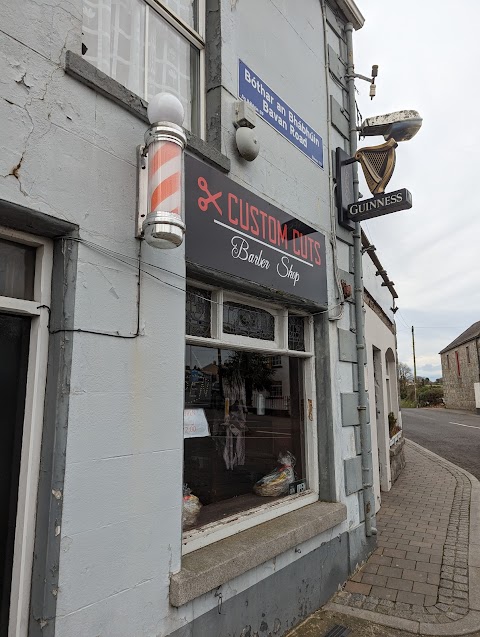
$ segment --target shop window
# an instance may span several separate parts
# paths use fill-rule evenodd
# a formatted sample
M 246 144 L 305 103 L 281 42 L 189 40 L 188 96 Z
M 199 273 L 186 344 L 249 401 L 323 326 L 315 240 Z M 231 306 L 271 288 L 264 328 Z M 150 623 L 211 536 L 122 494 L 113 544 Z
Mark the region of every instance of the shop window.
M 289 315 L 285 308 L 238 295 L 229 295 L 221 290 L 188 284 L 187 289 L 187 334 L 185 376 L 184 449 L 184 511 L 190 506 L 194 514 L 184 520 L 184 544 L 187 551 L 214 540 L 220 524 L 222 533 L 230 534 L 239 520 L 252 526 L 261 519 L 262 511 L 275 507 L 275 516 L 291 510 L 291 498 L 301 498 L 293 504 L 296 508 L 317 500 L 316 453 L 312 429 L 305 426 L 306 419 L 313 420 L 313 381 L 312 322 L 307 316 Z
M 166 91 L 178 96 L 185 109 L 185 127 L 200 135 L 200 102 L 203 91 L 200 86 L 202 57 L 204 48 L 203 31 L 203 17 L 199 10 L 199 3 L 195 0 L 170 0 L 146 2 L 146 0 L 83 0 L 83 49 L 85 59 L 147 101 L 158 92 Z
M 250 306 L 232 302 L 225 302 L 223 306 L 223 329 L 224 333 L 271 341 L 275 340 L 275 316 L 265 310 Z
M 305 344 L 304 325 L 305 319 L 301 316 L 289 315 L 288 320 L 288 348 L 291 350 L 301 351 L 305 351 Z
M 281 471 L 259 495 L 257 482 L 276 469 L 280 469 L 278 460 L 290 457 L 295 480 L 306 480 L 305 461 L 303 378 L 303 360 L 282 355 L 282 368 L 272 368 L 268 356 L 259 352 L 186 345 L 185 408 L 188 425 L 193 422 L 195 429 L 191 438 L 188 434 L 185 440 L 184 480 L 192 494 L 200 500 L 202 507 L 191 528 L 197 528 L 260 505 L 289 495 L 288 475 L 282 483 Z
M 0 296 L 10 297 L 20 299 L 33 300 L 34 296 L 34 282 L 35 270 L 36 248 L 11 241 L 0 239 Z
M 186 295 L 186 332 L 188 335 L 202 337 L 211 337 L 211 292 L 203 289 L 187 286 Z

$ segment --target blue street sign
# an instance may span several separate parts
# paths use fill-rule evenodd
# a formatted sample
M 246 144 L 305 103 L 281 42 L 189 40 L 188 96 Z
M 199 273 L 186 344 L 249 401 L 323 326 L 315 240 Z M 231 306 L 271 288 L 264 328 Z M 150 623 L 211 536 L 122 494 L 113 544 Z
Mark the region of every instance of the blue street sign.
M 301 151 L 310 159 L 318 165 L 323 168 L 323 145 L 322 138 L 278 96 L 248 67 L 239 59 L 239 97 L 253 105 L 257 113 L 261 117 Z

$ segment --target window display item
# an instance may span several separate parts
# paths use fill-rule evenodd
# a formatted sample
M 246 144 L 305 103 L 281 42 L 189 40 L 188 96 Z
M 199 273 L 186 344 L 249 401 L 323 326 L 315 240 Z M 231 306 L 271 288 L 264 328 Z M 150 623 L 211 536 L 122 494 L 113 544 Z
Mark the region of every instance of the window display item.
M 288 494 L 289 490 L 289 485 L 295 481 L 295 475 L 294 471 L 295 459 L 293 455 L 288 451 L 285 453 L 280 453 L 278 457 L 278 462 L 281 466 L 276 469 L 259 480 L 253 487 L 254 493 L 260 496 L 265 496 L 276 497 Z
M 247 414 L 245 384 L 243 377 L 239 374 L 238 370 L 235 370 L 229 382 L 225 381 L 224 385 L 225 403 L 225 421 L 223 424 L 225 428 L 225 444 L 223 456 L 227 470 L 232 470 L 237 466 L 241 466 L 245 464 L 245 433 L 247 429 L 246 422 Z
M 187 485 L 184 484 L 183 491 L 182 525 L 183 529 L 188 529 L 196 525 L 202 505 L 198 497 L 192 494 Z

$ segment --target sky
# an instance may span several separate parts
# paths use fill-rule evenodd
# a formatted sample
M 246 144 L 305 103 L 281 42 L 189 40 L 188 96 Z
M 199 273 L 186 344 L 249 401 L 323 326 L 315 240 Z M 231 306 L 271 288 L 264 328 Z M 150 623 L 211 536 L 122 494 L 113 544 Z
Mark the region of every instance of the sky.
M 377 247 L 377 254 L 398 292 L 396 320 L 398 333 L 398 359 L 413 368 L 411 326 L 415 328 L 417 375 L 434 379 L 441 377 L 440 351 L 480 317 L 480 193 L 476 190 L 480 182 L 480 75 L 478 68 L 480 57 L 480 2 L 476 0 L 459 0 L 453 3 L 441 0 L 356 0 L 365 18 L 365 26 L 354 34 L 355 72 L 370 76 L 372 64 L 378 64 L 377 95 L 371 102 L 369 96 L 369 84 L 356 80 L 358 106 L 363 118 L 404 109 L 416 109 L 423 118 L 423 126 L 413 139 L 398 145 L 395 171 L 386 191 L 391 191 L 405 187 L 412 193 L 413 205 L 411 210 L 398 212 L 361 223 L 368 238 Z M 371 137 L 360 141 L 359 147 L 383 143 L 382 137 Z M 361 184 L 360 189 L 366 198 L 371 196 L 366 185 Z

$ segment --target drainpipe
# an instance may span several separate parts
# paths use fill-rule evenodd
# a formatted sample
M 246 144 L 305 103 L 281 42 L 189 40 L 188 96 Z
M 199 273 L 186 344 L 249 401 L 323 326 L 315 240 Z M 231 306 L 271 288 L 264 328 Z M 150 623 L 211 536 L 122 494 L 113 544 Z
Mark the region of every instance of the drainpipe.
M 327 25 L 327 13 L 325 0 L 321 0 L 321 4 L 323 24 L 324 60 L 324 66 L 325 82 L 327 98 L 327 133 L 328 163 L 329 184 L 330 220 L 330 242 L 332 249 L 332 256 L 335 281 L 337 288 L 337 296 L 339 309 L 334 316 L 328 315 L 329 321 L 333 322 L 341 319 L 344 314 L 344 297 L 338 267 L 337 245 L 336 232 L 336 210 L 331 149 L 331 128 L 332 124 L 329 86 L 330 76 L 328 60 Z
M 367 422 L 367 393 L 365 387 L 365 368 L 366 360 L 363 303 L 363 283 L 360 221 L 355 223 L 355 228 L 353 233 L 354 245 L 354 281 L 357 359 L 358 377 L 358 407 L 360 426 L 362 455 L 362 477 L 365 514 L 365 528 L 366 536 L 377 535 L 374 495 L 373 490 L 373 470 L 370 426 Z M 353 56 L 353 26 L 350 22 L 346 24 L 347 54 L 347 72 L 350 130 L 350 155 L 354 155 L 357 149 L 357 119 L 355 97 L 355 82 Z M 359 187 L 357 164 L 353 163 L 353 178 L 354 202 L 358 201 Z

